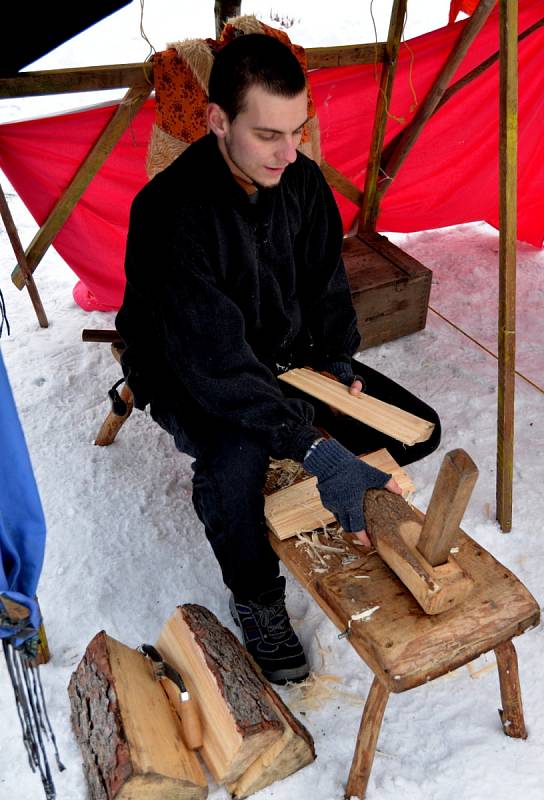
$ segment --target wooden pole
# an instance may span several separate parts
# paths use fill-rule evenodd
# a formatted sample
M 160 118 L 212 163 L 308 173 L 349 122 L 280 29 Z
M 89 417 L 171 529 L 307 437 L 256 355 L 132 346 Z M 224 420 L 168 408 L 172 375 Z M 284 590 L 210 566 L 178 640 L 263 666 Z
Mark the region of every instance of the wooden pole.
M 518 96 L 517 79 L 518 65 L 517 52 L 518 0 L 500 0 L 500 142 L 499 149 L 500 217 L 499 256 L 498 389 L 496 517 L 503 532 L 510 532 L 512 525 L 512 502 L 514 439 L 516 291 L 517 190 L 517 135 L 518 123 L 517 114 Z
M 230 0 L 215 0 L 215 5 L 214 9 L 215 15 L 215 20 L 216 38 L 219 39 L 223 28 L 228 18 L 239 16 L 241 12 L 241 0 L 238 2 Z
M 388 112 L 396 69 L 400 44 L 406 13 L 407 0 L 394 0 L 391 13 L 388 37 L 386 45 L 386 55 L 382 68 L 375 113 L 371 145 L 366 174 L 362 209 L 359 221 L 359 230 L 374 230 L 379 208 L 377 192 L 377 184 Z
M 447 60 L 412 120 L 410 124 L 406 127 L 393 150 L 384 155 L 382 166 L 383 177 L 378 177 L 378 202 L 391 184 L 399 170 L 446 90 L 449 83 L 462 61 L 464 57 L 488 18 L 497 0 L 481 0 L 473 15 L 466 23 Z
M 3 189 L 0 184 L 0 215 L 3 221 L 22 275 L 24 283 L 28 290 L 29 295 L 37 316 L 40 327 L 44 328 L 48 328 L 48 320 L 36 285 L 27 264 L 25 254 L 19 237 L 18 232 L 9 208 Z
M 33 273 L 46 251 L 65 222 L 87 187 L 106 159 L 136 113 L 149 95 L 150 87 L 146 86 L 134 89 L 130 89 L 65 191 L 34 238 L 25 254 L 29 273 Z M 25 278 L 19 265 L 12 273 L 12 281 L 20 290 L 26 285 Z
M 500 50 L 497 51 L 468 73 L 449 87 L 435 109 L 435 113 L 457 92 L 482 74 L 497 62 L 500 56 Z M 523 33 L 518 36 L 518 44 L 544 25 L 544 17 L 526 29 Z

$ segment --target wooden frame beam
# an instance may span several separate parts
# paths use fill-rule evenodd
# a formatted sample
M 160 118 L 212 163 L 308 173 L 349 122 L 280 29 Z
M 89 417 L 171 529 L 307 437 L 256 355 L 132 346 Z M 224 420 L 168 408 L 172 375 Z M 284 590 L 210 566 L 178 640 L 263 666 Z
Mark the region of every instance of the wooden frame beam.
M 385 58 L 382 68 L 375 113 L 373 130 L 365 180 L 363 203 L 358 226 L 359 230 L 374 230 L 379 208 L 379 200 L 377 192 L 377 185 L 386 126 L 402 33 L 405 21 L 407 0 L 394 0 L 390 20 Z
M 147 86 L 130 89 L 85 159 L 69 185 L 34 238 L 25 254 L 29 274 L 33 273 L 48 248 L 69 216 L 85 190 L 108 156 L 136 113 L 149 95 L 151 87 Z M 25 276 L 19 264 L 12 273 L 12 281 L 21 290 L 26 284 Z
M 378 203 L 391 184 L 399 170 L 445 92 L 451 79 L 461 63 L 469 48 L 484 25 L 494 7 L 496 0 L 481 0 L 473 15 L 466 23 L 448 58 L 432 85 L 428 93 L 409 125 L 405 128 L 392 152 L 382 166 L 383 176 L 378 178 Z
M 499 306 L 498 339 L 499 372 L 498 377 L 496 516 L 502 530 L 506 532 L 511 531 L 512 521 L 513 468 L 514 448 L 516 296 L 517 195 L 518 75 L 517 39 L 518 35 L 518 0 L 500 0 L 500 128 L 499 161 L 500 227 L 499 240 Z
M 114 89 L 148 85 L 151 89 L 153 85 L 153 61 L 121 65 L 110 65 L 52 70 L 21 72 L 13 76 L 0 78 L 0 99 L 18 97 Z M 314 48 L 308 48 L 306 52 L 308 69 L 342 66 L 347 65 L 381 63 L 385 60 L 386 47 L 385 43 L 378 43 Z

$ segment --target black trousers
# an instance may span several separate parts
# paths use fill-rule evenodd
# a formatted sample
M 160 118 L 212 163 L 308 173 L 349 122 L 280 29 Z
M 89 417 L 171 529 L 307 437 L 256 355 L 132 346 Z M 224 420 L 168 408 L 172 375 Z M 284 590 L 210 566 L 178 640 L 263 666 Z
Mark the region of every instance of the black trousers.
M 165 414 L 151 408 L 152 417 L 173 436 L 178 447 L 193 456 L 193 503 L 222 571 L 224 582 L 237 597 L 248 599 L 254 597 L 274 583 L 279 573 L 278 559 L 268 542 L 264 518 L 264 503 L 263 490 L 270 454 L 260 441 L 247 432 L 214 427 L 213 436 L 206 435 L 205 440 L 187 442 L 186 434 L 180 435 L 181 422 L 174 413 Z M 336 414 L 326 405 L 279 381 L 284 395 L 302 397 L 315 407 L 314 425 L 323 429 L 357 455 L 383 448 L 387 449 L 400 466 L 419 460 L 436 449 L 440 440 L 440 421 L 435 411 L 401 386 L 369 367 L 354 360 L 354 372 L 366 382 L 366 393 L 436 424 L 430 440 L 409 447 L 345 415 Z

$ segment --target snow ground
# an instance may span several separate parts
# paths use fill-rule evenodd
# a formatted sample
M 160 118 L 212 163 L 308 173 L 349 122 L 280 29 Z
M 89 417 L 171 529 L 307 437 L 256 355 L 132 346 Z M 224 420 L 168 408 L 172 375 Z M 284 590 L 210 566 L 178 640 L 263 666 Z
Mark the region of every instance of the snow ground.
M 135 413 L 111 448 L 95 448 L 91 442 L 108 408 L 106 391 L 120 374 L 106 345 L 81 343 L 82 327 L 112 327 L 113 314 L 85 313 L 72 301 L 71 289 L 77 278 L 51 249 L 35 276 L 51 325 L 40 331 L 27 295 L 15 290 L 8 277 L 14 262 L 6 235 L 1 231 L 0 276 L 13 333 L 1 346 L 28 443 L 48 524 L 47 552 L 39 592 L 53 659 L 42 673 L 51 719 L 67 771 L 54 774 L 59 800 L 84 800 L 86 792 L 79 751 L 70 729 L 67 684 L 90 639 L 100 628 L 129 645 L 154 640 L 163 622 L 181 602 L 203 603 L 234 631 L 219 571 L 191 505 L 190 458 L 177 453 L 169 437 L 143 413 Z M 543 755 L 544 727 L 540 660 L 544 645 L 543 625 L 516 640 L 529 739 L 523 742 L 504 737 L 496 710 L 501 702 L 493 654 L 436 681 L 389 699 L 367 795 L 368 800 L 485 800 L 544 799 Z M 476 462 L 481 472 L 462 527 L 511 570 L 540 599 L 544 594 L 544 544 L 538 521 L 544 519 L 544 501 L 538 480 L 544 453 L 544 394 L 520 378 L 517 382 L 514 524 L 511 535 L 502 535 L 495 522 L 496 360 L 430 311 L 425 331 L 362 353 L 361 358 L 413 390 L 439 411 L 445 432 L 438 452 L 407 469 L 417 485 L 414 504 L 425 511 L 442 457 L 450 449 L 463 446 Z M 260 800 L 283 800 L 312 797 L 318 800 L 342 798 L 362 709 L 373 676 L 316 605 L 288 575 L 288 605 L 317 675 L 336 677 L 319 683 L 321 694 L 305 698 L 297 687 L 280 690 L 283 698 L 308 727 L 316 742 L 317 762 L 254 796 Z M 498 233 L 484 223 L 413 234 L 390 234 L 391 239 L 434 270 L 431 305 L 491 348 L 495 337 Z M 544 252 L 519 244 L 520 370 L 542 386 L 542 351 L 538 302 L 544 291 Z M 5 667 L 0 664 L 0 799 L 37 800 L 42 796 L 40 780 L 28 769 Z M 17 196 L 3 182 L 24 245 L 29 243 L 37 227 Z M 309 19 L 308 5 L 292 1 L 288 13 Z M 226 800 L 225 789 L 211 785 L 210 800 Z M 180 33 L 178 25 L 174 37 L 211 35 L 212 29 Z M 78 59 L 48 64 L 48 68 L 84 63 Z M 104 61 L 138 60 L 124 52 Z M 448 2 L 443 2 L 439 24 L 446 19 Z M 417 7 L 434 9 L 440 4 L 425 2 Z M 345 3 L 353 16 L 356 3 Z M 146 10 L 158 7 L 148 0 Z

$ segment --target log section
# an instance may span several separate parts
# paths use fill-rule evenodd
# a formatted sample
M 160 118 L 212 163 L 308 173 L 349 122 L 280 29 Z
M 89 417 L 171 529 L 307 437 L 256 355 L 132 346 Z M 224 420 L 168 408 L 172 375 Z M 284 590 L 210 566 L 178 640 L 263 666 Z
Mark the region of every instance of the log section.
M 91 800 L 195 800 L 207 797 L 207 783 L 196 755 L 187 749 L 183 741 L 179 722 L 160 683 L 154 680 L 151 666 L 144 656 L 108 636 L 102 631 L 91 641 L 82 660 L 71 678 L 68 689 L 72 713 L 72 725 L 81 750 Z

